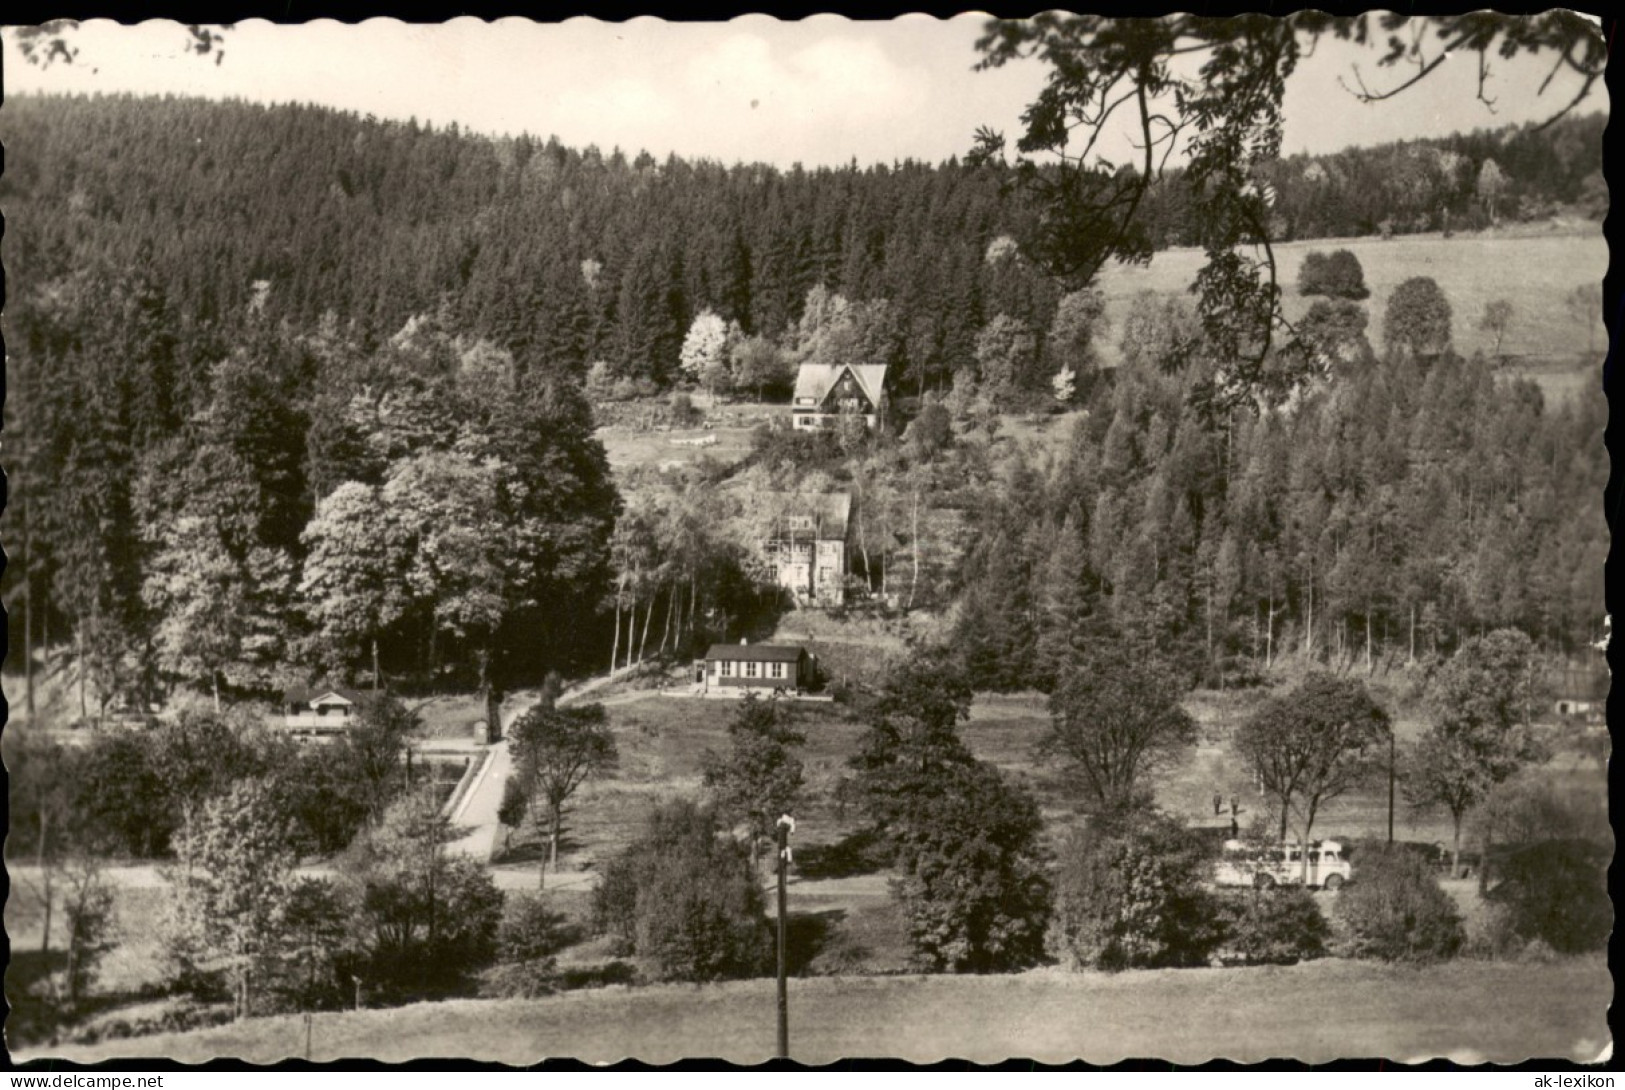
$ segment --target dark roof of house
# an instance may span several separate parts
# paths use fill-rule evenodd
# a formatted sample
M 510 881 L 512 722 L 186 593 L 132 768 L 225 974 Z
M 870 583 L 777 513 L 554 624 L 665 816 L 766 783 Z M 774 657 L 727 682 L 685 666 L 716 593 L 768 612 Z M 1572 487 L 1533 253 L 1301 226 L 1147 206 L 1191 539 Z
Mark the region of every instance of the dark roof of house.
M 803 399 L 814 399 L 820 406 L 845 372 L 849 371 L 871 405 L 879 405 L 887 369 L 884 364 L 834 364 L 803 363 L 798 371 L 793 404 L 798 404 Z
M 796 646 L 765 644 L 715 644 L 708 650 L 706 657 L 706 661 L 739 661 L 796 662 L 806 653 L 804 648 Z
M 334 694 L 354 704 L 359 704 L 369 698 L 369 694 L 360 690 L 345 687 L 329 686 L 294 686 L 285 690 L 284 699 L 285 704 L 304 704 L 328 694 Z

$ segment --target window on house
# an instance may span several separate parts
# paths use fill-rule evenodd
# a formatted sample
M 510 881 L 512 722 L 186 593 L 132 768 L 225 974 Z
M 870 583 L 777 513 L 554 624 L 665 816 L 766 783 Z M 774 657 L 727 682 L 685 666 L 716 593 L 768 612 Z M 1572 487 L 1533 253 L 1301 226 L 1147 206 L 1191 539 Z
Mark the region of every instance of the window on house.
M 757 675 L 757 663 L 748 661 L 745 665 L 745 676 L 748 678 L 755 678 Z
M 733 663 L 730 661 L 724 661 L 722 664 L 722 676 L 727 677 L 733 676 Z
M 772 674 L 773 678 L 778 679 L 783 678 L 783 663 L 777 662 L 772 664 Z

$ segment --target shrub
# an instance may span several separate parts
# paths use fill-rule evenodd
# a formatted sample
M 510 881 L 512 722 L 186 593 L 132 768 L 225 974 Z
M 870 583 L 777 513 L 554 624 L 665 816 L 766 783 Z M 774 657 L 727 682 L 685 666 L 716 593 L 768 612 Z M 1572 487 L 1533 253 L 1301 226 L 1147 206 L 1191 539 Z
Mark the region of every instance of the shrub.
M 1505 909 L 1507 925 L 1517 938 L 1526 942 L 1541 942 L 1560 953 L 1575 953 L 1605 947 L 1613 925 L 1613 910 L 1607 887 L 1606 872 L 1609 853 L 1588 841 L 1572 840 L 1531 844 L 1511 853 L 1497 869 L 1500 880 L 1486 895 L 1491 902 Z
M 1244 891 L 1222 898 L 1221 914 L 1225 927 L 1225 949 L 1236 957 L 1250 963 L 1289 964 L 1324 956 L 1330 931 L 1328 923 L 1312 895 L 1301 887 L 1280 887 L 1266 890 Z
M 894 829 L 906 875 L 893 885 L 907 916 L 915 963 L 934 971 L 971 972 L 1007 971 L 1030 967 L 1042 958 L 1050 905 L 1050 888 L 1037 857 L 1037 839 L 1042 826 L 1036 802 L 1026 791 L 1005 782 L 995 766 L 980 762 L 938 769 L 944 790 L 915 799 L 904 831 Z
M 1324 284 L 1327 271 L 1328 259 L 1325 253 L 1318 251 L 1312 251 L 1306 255 L 1301 264 L 1299 273 L 1298 288 L 1301 295 L 1317 295 L 1324 294 Z
M 699 420 L 702 415 L 694 405 L 690 396 L 687 392 L 677 391 L 671 394 L 669 401 L 669 417 L 672 424 L 678 427 L 686 427 L 691 426 Z
M 1390 356 L 1434 357 L 1449 349 L 1452 333 L 1452 309 L 1446 296 L 1434 280 L 1427 277 L 1413 277 L 1399 284 L 1390 296 L 1384 314 L 1383 337 Z
M 1333 252 L 1327 260 L 1321 293 L 1333 298 L 1358 301 L 1368 298 L 1370 294 L 1363 277 L 1363 270 L 1357 257 L 1351 252 L 1345 249 Z
M 1104 822 L 1075 833 L 1063 849 L 1057 876 L 1056 907 L 1050 930 L 1051 951 L 1074 968 L 1091 967 L 1112 970 L 1131 968 L 1205 964 L 1223 936 L 1214 897 L 1203 886 L 1210 860 L 1206 847 L 1185 827 L 1161 814 L 1143 813 L 1118 821 Z
M 567 918 L 551 909 L 548 898 L 536 893 L 521 893 L 508 898 L 497 934 L 497 957 L 504 962 L 531 962 L 550 958 L 571 941 Z
M 906 429 L 903 438 L 913 458 L 926 462 L 952 442 L 951 414 L 939 401 L 933 400 L 927 402 Z
M 1368 298 L 1370 293 L 1364 281 L 1362 267 L 1357 257 L 1350 251 L 1344 249 L 1328 254 L 1316 251 L 1307 254 L 1300 268 L 1299 279 L 1299 291 L 1302 296 L 1319 295 L 1332 298 L 1358 301 Z
M 771 946 L 762 893 L 754 878 L 748 847 L 718 836 L 714 812 L 686 800 L 659 807 L 650 817 L 643 835 L 609 863 L 594 899 L 595 927 L 614 938 L 618 953 L 636 954 L 654 979 L 701 981 L 756 975 L 767 968 Z
M 1464 942 L 1462 922 L 1449 896 L 1441 890 L 1428 864 L 1413 853 L 1378 844 L 1360 847 L 1354 854 L 1354 877 L 1339 896 L 1335 912 L 1349 933 L 1348 953 L 1352 956 L 1393 961 L 1431 961 L 1454 957 Z
M 485 974 L 481 994 L 495 998 L 538 998 L 552 995 L 561 990 L 562 982 L 555 958 L 548 958 L 519 962 L 503 962 L 494 966 Z

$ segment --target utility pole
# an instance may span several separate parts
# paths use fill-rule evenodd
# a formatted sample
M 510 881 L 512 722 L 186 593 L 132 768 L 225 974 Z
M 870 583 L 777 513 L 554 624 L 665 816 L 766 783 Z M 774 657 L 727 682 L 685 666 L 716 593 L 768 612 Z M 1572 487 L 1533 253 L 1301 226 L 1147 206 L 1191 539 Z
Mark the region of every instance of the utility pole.
M 1388 793 L 1388 811 L 1387 840 L 1390 845 L 1394 842 L 1395 783 L 1396 775 L 1395 744 L 1395 733 L 1391 725 L 1389 731 Z
M 778 889 L 777 936 L 777 1031 L 777 1057 L 786 1061 L 789 1057 L 788 1034 L 787 967 L 787 871 L 791 856 L 789 837 L 795 826 L 794 818 L 783 814 L 776 824 L 776 835 L 778 851 L 777 885 Z

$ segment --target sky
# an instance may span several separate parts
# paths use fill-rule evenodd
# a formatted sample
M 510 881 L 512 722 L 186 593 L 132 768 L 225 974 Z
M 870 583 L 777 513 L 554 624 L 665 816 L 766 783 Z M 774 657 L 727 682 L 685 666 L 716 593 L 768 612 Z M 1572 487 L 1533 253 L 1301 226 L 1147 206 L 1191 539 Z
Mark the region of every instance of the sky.
M 386 118 L 451 123 L 483 133 L 557 136 L 565 145 L 719 160 L 814 166 L 918 160 L 935 162 L 967 152 L 980 125 L 1015 134 L 1023 108 L 1042 85 L 1044 70 L 1033 62 L 977 73 L 975 43 L 987 16 L 969 13 L 946 21 L 921 14 L 865 23 L 827 15 L 789 23 L 758 14 L 718 23 L 670 23 L 647 17 L 616 24 L 581 17 L 557 24 L 465 18 L 426 26 L 378 18 L 353 25 L 324 20 L 294 26 L 245 21 L 226 34 L 222 63 L 185 54 L 186 33 L 178 24 L 154 21 L 128 26 L 97 19 L 76 31 L 77 62 L 41 68 L 23 62 L 8 36 L 3 46 L 4 91 L 172 94 L 271 102 L 310 102 Z M 1376 52 L 1324 41 L 1287 84 L 1284 152 L 1328 152 L 1344 147 L 1543 119 L 1572 97 L 1578 83 L 1558 77 L 1540 98 L 1534 93 L 1551 62 L 1492 61 L 1494 113 L 1476 100 L 1476 61 L 1465 56 L 1388 104 L 1362 105 L 1344 88 L 1356 63 L 1373 89 L 1400 77 L 1376 67 Z M 1103 146 L 1115 158 L 1133 152 L 1126 132 Z M 1607 109 L 1606 90 L 1598 85 L 1583 109 Z

